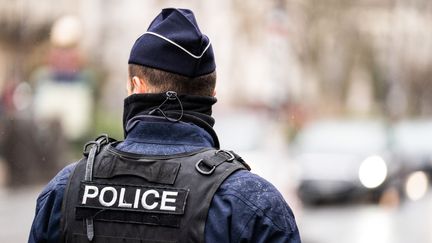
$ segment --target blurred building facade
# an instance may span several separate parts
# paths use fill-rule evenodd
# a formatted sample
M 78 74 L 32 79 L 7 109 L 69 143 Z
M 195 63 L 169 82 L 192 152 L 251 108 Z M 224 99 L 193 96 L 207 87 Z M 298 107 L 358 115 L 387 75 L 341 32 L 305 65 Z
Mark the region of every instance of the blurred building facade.
M 336 1 L 292 0 L 252 1 L 226 0 L 205 2 L 195 0 L 191 1 L 176 1 L 176 7 L 186 7 L 194 10 L 203 29 L 213 41 L 218 65 L 218 95 L 222 104 L 249 104 L 283 111 L 288 106 L 290 111 L 299 104 L 315 115 L 353 114 L 374 115 L 381 114 L 395 118 L 411 115 L 423 116 L 432 114 L 431 99 L 432 41 L 432 2 L 428 0 L 367 0 L 352 2 Z M 76 15 L 83 23 L 83 34 L 80 41 L 80 49 L 88 57 L 87 61 L 105 73 L 99 89 L 102 108 L 120 114 L 125 84 L 127 60 L 131 45 L 146 29 L 150 21 L 162 8 L 173 6 L 171 1 L 156 0 L 148 1 L 65 0 L 60 4 L 53 0 L 39 1 L 20 0 L 14 1 L 0 0 L 0 90 L 4 90 L 8 82 L 28 81 L 31 71 L 42 62 L 40 58 L 47 47 L 51 25 L 62 15 Z

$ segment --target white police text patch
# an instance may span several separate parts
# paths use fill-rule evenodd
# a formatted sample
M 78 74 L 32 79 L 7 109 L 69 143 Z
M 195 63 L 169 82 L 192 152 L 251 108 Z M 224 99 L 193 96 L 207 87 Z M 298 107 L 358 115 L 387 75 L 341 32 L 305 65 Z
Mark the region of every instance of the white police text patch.
M 136 211 L 155 213 L 178 214 L 184 214 L 187 198 L 189 191 L 188 189 L 171 188 L 167 187 L 145 186 L 111 184 L 103 184 L 83 181 L 81 184 L 78 206 L 86 208 L 105 209 L 119 210 Z

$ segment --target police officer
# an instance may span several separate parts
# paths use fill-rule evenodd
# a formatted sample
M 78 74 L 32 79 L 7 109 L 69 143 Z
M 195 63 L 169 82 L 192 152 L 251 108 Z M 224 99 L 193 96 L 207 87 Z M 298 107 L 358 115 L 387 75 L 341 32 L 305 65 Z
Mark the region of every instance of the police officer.
M 36 213 L 31 230 L 29 242 L 270 242 L 300 242 L 299 234 L 292 211 L 274 186 L 262 178 L 249 172 L 249 167 L 235 152 L 220 150 L 217 136 L 213 129 L 212 106 L 216 101 L 214 89 L 216 77 L 214 56 L 210 40 L 199 29 L 192 11 L 185 9 L 163 9 L 150 25 L 148 29 L 133 45 L 129 60 L 129 77 L 127 83 L 128 96 L 125 100 L 123 120 L 125 140 L 117 143 L 104 135 L 85 145 L 85 157 L 78 162 L 65 167 L 44 189 L 37 199 Z

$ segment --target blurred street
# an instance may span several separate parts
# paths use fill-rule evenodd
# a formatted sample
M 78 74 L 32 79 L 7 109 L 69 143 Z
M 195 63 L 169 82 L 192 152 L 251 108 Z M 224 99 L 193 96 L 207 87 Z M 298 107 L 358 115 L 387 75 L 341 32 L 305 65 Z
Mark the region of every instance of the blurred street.
M 27 242 L 30 228 L 34 216 L 36 201 L 38 195 L 42 189 L 42 187 L 29 187 L 16 190 L 1 188 L 0 191 L 0 242 L 11 242 L 9 243 Z
M 432 242 L 432 234 L 430 230 L 430 225 L 432 221 L 432 195 L 429 194 L 424 200 L 416 202 L 408 202 L 400 206 L 400 208 L 385 208 L 374 205 L 365 205 L 357 206 L 351 205 L 326 207 L 306 209 L 297 216 L 299 227 L 301 231 L 302 239 L 304 243 L 343 243 L 347 242 L 354 243 L 401 243 L 416 242 L 427 243 Z

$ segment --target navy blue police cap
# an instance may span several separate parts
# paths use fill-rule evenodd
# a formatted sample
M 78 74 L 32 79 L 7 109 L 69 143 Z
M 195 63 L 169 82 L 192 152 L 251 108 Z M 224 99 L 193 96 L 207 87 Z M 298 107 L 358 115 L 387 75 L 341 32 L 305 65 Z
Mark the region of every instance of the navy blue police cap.
M 132 48 L 128 63 L 145 66 L 193 78 L 213 72 L 216 67 L 210 40 L 207 36 L 201 33 L 193 13 L 191 10 L 185 9 L 168 8 L 163 10 L 152 22 L 146 32 L 138 38 Z

